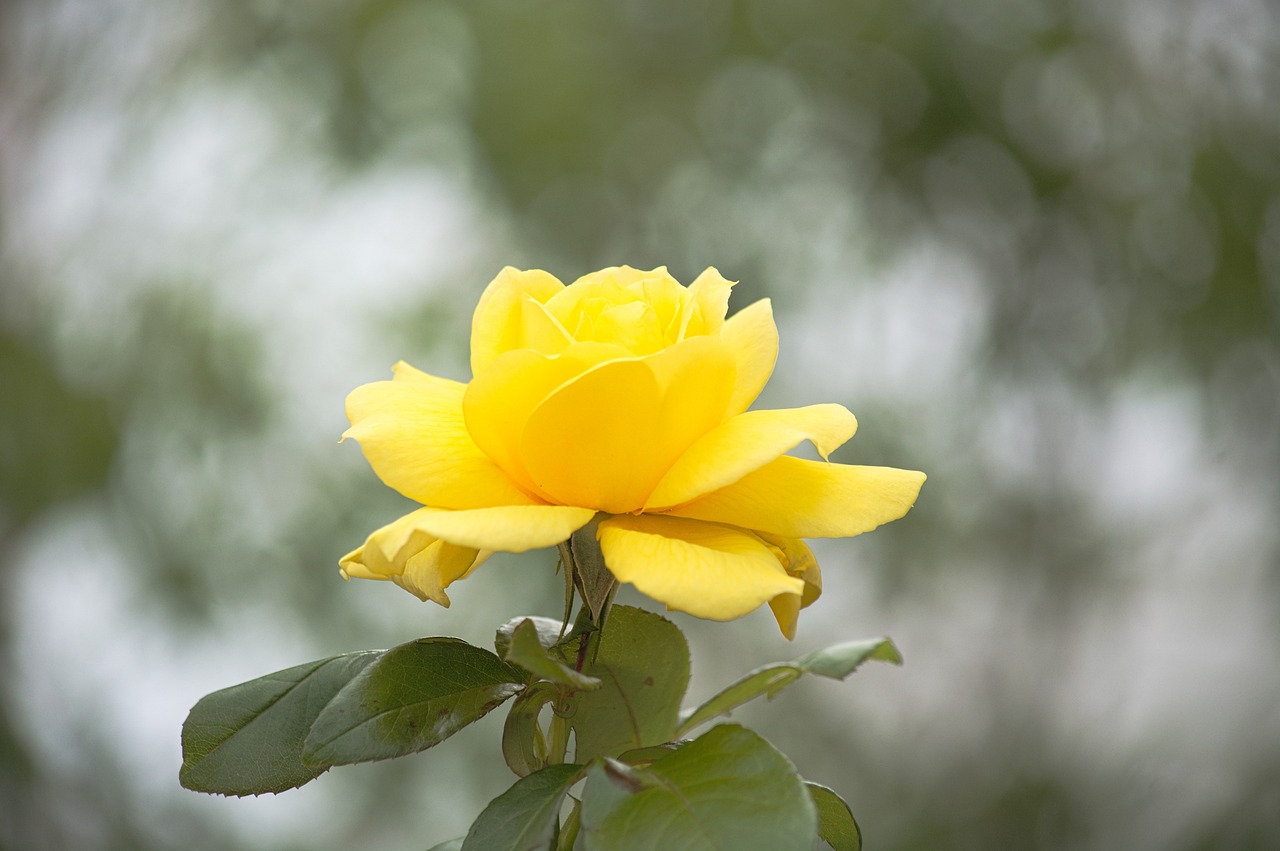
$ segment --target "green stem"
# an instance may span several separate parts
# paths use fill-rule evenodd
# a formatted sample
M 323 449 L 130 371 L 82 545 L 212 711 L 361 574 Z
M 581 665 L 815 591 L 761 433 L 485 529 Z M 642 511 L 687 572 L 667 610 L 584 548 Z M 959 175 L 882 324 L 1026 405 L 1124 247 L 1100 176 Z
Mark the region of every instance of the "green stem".
M 581 802 L 575 799 L 573 809 L 561 828 L 559 840 L 556 847 L 556 851 L 572 851 L 580 830 L 580 816 Z
M 571 713 L 565 714 L 569 708 L 561 700 L 557 700 L 552 707 L 552 718 L 550 728 L 550 740 L 548 746 L 547 765 L 564 764 L 566 756 L 571 728 Z

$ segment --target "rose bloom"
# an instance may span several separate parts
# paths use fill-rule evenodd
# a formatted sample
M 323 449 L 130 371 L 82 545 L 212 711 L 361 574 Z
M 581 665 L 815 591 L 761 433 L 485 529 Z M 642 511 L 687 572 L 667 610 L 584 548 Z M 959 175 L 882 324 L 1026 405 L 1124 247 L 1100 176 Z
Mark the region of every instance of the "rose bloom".
M 784 635 L 793 638 L 799 610 L 815 601 L 822 587 L 818 566 L 804 538 L 854 536 L 906 514 L 926 477 L 921 472 L 798 459 L 784 454 L 808 439 L 824 459 L 854 434 L 857 420 L 843 405 L 825 404 L 782 410 L 747 411 L 775 367 L 778 340 L 769 299 L 759 301 L 725 319 L 732 283 L 710 268 L 686 288 L 661 268 L 646 272 L 624 266 L 588 274 L 567 287 L 546 271 L 505 268 L 481 296 L 472 322 L 470 384 L 435 377 L 400 362 L 392 379 L 359 386 L 347 399 L 348 429 L 383 482 L 424 506 L 380 529 L 340 562 L 343 576 L 391 580 L 417 596 L 449 606 L 445 589 L 496 551 L 518 552 L 557 545 L 598 516 L 597 536 L 606 564 L 615 577 L 673 609 L 713 620 L 735 619 L 768 602 Z

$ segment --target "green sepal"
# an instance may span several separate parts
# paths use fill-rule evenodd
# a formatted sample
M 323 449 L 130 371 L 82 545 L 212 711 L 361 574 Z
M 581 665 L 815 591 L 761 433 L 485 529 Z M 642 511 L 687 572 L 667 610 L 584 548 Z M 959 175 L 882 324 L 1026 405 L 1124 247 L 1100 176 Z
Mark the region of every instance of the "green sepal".
M 324 762 L 303 763 L 303 743 L 312 724 L 332 698 L 379 655 L 379 651 L 366 651 L 333 657 L 286 669 L 206 695 L 194 705 L 182 727 L 183 764 L 179 776 L 181 786 L 196 791 L 236 796 L 276 793 L 303 785 L 326 771 L 332 764 Z
M 737 725 L 722 725 L 639 770 L 613 761 L 593 765 L 583 792 L 582 823 L 584 844 L 588 851 L 663 851 L 674 848 L 731 848 L 737 851 L 811 851 L 819 830 L 815 806 L 805 786 L 788 759 L 758 735 Z
M 502 751 L 507 764 L 518 777 L 526 776 L 544 767 L 547 759 L 547 747 L 538 720 L 542 708 L 557 697 L 559 689 L 550 682 L 535 682 L 513 701 L 504 726 L 502 741 Z
M 471 827 L 462 845 L 462 851 L 524 851 L 547 848 L 555 837 L 561 805 L 570 788 L 580 779 L 583 770 L 578 765 L 560 764 L 546 767 L 519 780 L 487 805 Z
M 314 764 L 337 765 L 398 757 L 430 748 L 484 715 L 524 688 L 526 676 L 490 652 L 455 638 L 433 637 L 410 642 L 387 651 L 347 683 L 317 717 L 304 744 L 304 761 Z
M 827 787 L 807 781 L 806 786 L 814 803 L 818 818 L 818 836 L 836 851 L 860 851 L 862 844 L 861 832 L 849 806 L 837 793 Z
M 739 706 L 762 695 L 771 697 L 807 673 L 843 680 L 869 659 L 902 665 L 902 657 L 890 639 L 885 637 L 844 643 L 819 650 L 787 663 L 771 664 L 755 670 L 717 694 L 697 708 L 684 710 L 675 737 L 682 736 L 694 727 L 730 712 Z
M 560 653 L 549 645 L 542 643 L 548 633 L 553 640 L 558 634 L 560 624 L 554 621 L 556 632 L 551 633 L 541 625 L 536 624 L 532 618 L 525 618 L 517 624 L 509 637 L 505 650 L 500 650 L 505 661 L 520 667 L 539 678 L 578 690 L 592 690 L 600 687 L 601 681 L 597 678 L 582 673 L 567 665 Z
M 688 647 L 683 635 L 675 625 L 656 614 L 629 606 L 614 606 L 606 628 L 601 635 L 595 658 L 587 661 L 583 672 L 602 681 L 602 688 L 578 694 L 574 701 L 572 723 L 576 741 L 575 760 L 584 764 L 599 756 L 614 756 L 628 750 L 662 744 L 673 739 L 678 718 L 678 706 L 688 684 L 690 668 Z
M 569 539 L 558 544 L 559 558 L 557 568 L 563 570 L 565 587 L 564 602 L 564 608 L 561 623 L 568 624 L 571 618 L 576 586 L 573 556 Z
M 592 622 L 603 627 L 603 620 L 617 587 L 616 579 L 606 564 L 597 538 L 599 522 L 597 518 L 572 534 L 568 543 L 574 566 L 573 579 L 586 607 L 590 612 Z

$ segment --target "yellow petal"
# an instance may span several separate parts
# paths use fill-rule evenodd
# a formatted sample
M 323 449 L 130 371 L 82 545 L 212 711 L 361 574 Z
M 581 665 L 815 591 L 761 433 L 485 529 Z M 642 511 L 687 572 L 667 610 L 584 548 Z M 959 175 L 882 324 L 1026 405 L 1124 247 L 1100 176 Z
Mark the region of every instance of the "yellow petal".
M 666 471 L 692 443 L 720 422 L 733 382 L 733 358 L 716 339 L 703 337 L 683 343 L 646 358 L 607 362 L 573 379 L 552 393 L 529 417 L 521 439 L 520 456 L 532 482 L 554 502 L 596 508 L 613 514 L 638 511 Z
M 598 535 L 607 567 L 620 581 L 631 583 L 642 592 L 676 610 L 715 620 L 728 620 L 745 615 L 779 594 L 803 594 L 803 580 L 789 576 L 776 556 L 760 538 L 744 530 L 676 518 L 647 515 L 624 515 L 601 520 Z
M 800 610 L 812 604 L 821 595 L 821 572 L 811 550 L 803 540 L 779 537 L 766 534 L 761 535 L 777 556 L 790 576 L 800 577 L 804 584 L 803 594 L 781 594 L 769 601 L 771 609 L 784 636 L 789 640 L 794 640 Z
M 678 335 L 684 302 L 687 297 L 687 290 L 668 274 L 666 267 L 659 267 L 638 282 L 645 301 L 655 313 L 665 345 L 671 345 L 678 341 Z
M 690 284 L 684 313 L 682 317 L 681 339 L 694 336 L 719 334 L 725 321 L 731 289 L 734 283 L 724 279 L 714 267 L 709 267 Z
M 417 521 L 427 509 L 420 509 L 396 520 L 372 533 L 361 547 L 344 557 L 340 562 L 340 570 L 344 578 L 360 578 L 392 581 L 424 601 L 429 599 L 447 608 L 450 603 L 445 588 L 454 581 L 468 575 L 488 557 L 489 553 L 449 544 L 432 536 L 420 528 Z
M 490 363 L 489 367 L 466 387 L 462 405 L 466 428 L 476 445 L 512 478 L 532 493 L 539 494 L 520 457 L 520 441 L 528 417 L 555 389 L 602 362 L 630 356 L 629 352 L 617 346 L 597 343 L 575 343 L 556 356 L 547 356 L 529 349 L 507 352 Z M 557 442 L 565 442 L 562 435 L 556 438 Z
M 661 410 L 661 390 L 650 368 L 642 359 L 608 362 L 570 381 L 545 400 L 529 417 L 522 438 L 520 453 L 531 480 L 555 502 L 590 507 L 611 512 L 627 512 L 639 508 L 662 472 L 660 452 L 654 439 Z
M 549 313 L 545 304 L 526 294 L 522 299 L 521 330 L 523 347 L 530 348 L 547 355 L 558 354 L 574 342 L 572 335 Z
M 491 553 L 436 540 L 428 547 L 408 559 L 403 572 L 399 578 L 392 577 L 399 586 L 422 599 L 430 599 L 447 608 L 451 602 L 445 590 L 452 582 L 469 576 Z
M 459 511 L 439 510 L 428 508 L 415 512 L 415 525 L 432 536 L 463 547 L 494 551 L 519 552 L 556 545 L 569 538 L 571 534 L 589 522 L 595 514 L 593 509 L 568 506 L 521 505 L 483 508 Z
M 725 321 L 720 332 L 720 339 L 734 352 L 737 362 L 737 375 L 735 388 L 729 404 L 728 414 L 732 416 L 745 411 L 764 388 L 773 370 L 778 352 L 778 337 L 770 300 L 762 299 L 739 311 Z
M 646 510 L 678 505 L 733 483 L 748 473 L 779 457 L 805 440 L 811 440 L 823 458 L 850 438 L 856 430 L 856 419 L 846 408 L 836 404 L 824 404 L 800 408 L 746 412 L 725 421 L 698 440 L 680 457 L 662 479 L 648 500 Z
M 607 307 L 595 318 L 593 329 L 593 338 L 599 341 L 617 343 L 636 355 L 648 355 L 667 347 L 658 315 L 651 306 L 642 301 L 633 301 L 625 304 Z
M 644 271 L 624 266 L 606 268 L 581 277 L 547 302 L 547 309 L 576 340 L 610 342 L 625 346 L 634 354 L 643 355 L 652 353 L 677 342 L 683 308 L 687 300 L 687 291 L 669 275 L 665 267 Z
M 495 359 L 504 352 L 523 347 L 524 296 L 528 296 L 541 303 L 545 303 L 565 286 L 557 278 L 541 270 L 523 271 L 506 266 L 488 286 L 482 295 L 473 316 L 471 339 L 471 364 L 473 375 L 478 375 Z
M 855 466 L 805 460 L 784 456 L 749 474 L 733 484 L 670 511 L 674 515 L 740 526 L 789 538 L 844 537 L 857 535 L 904 516 L 914 503 L 925 478 L 924 473 L 887 467 Z
M 342 437 L 357 439 L 372 468 L 383 482 L 415 501 L 445 508 L 471 508 L 493 505 L 531 504 L 537 502 L 518 487 L 472 440 L 464 422 L 462 402 L 467 385 L 428 375 L 402 362 L 395 366 L 394 380 L 370 383 L 354 389 L 347 399 L 347 413 L 352 425 Z
M 575 280 L 570 286 L 583 293 L 598 294 L 598 288 L 607 284 L 630 289 L 651 278 L 670 277 L 665 266 L 658 267 L 652 270 L 643 270 L 624 265 L 604 268 L 584 275 Z
M 547 310 L 577 339 L 583 341 L 597 339 L 588 333 L 600 312 L 608 307 L 636 301 L 642 296 L 626 286 L 643 273 L 628 267 L 609 267 L 581 277 L 547 301 Z

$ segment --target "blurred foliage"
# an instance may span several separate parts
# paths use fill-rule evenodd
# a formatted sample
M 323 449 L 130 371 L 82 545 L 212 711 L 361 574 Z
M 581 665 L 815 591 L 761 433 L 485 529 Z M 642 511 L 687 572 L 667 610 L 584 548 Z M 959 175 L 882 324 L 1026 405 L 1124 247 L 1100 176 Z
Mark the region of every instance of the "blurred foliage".
M 203 2 L 10 0 L 0 17 L 0 529 L 4 534 L 0 741 L 0 847 L 27 848 L 421 846 L 420 821 L 463 826 L 506 779 L 465 765 L 499 757 L 442 748 L 436 763 L 326 775 L 327 797 L 271 802 L 321 832 L 295 841 L 209 802 L 151 796 L 110 715 L 95 716 L 97 672 L 76 670 L 84 689 L 20 695 L 11 684 L 66 683 L 31 671 L 68 658 L 30 659 L 44 610 L 27 609 L 43 583 L 116 592 L 75 610 L 80 641 L 101 641 L 131 623 L 181 671 L 229 657 L 242 668 L 180 687 L 190 696 L 311 657 L 446 630 L 482 644 L 491 620 L 556 609 L 548 558 L 496 558 L 448 614 L 337 582 L 335 560 L 402 506 L 336 440 L 342 393 L 397 358 L 463 369 L 468 316 L 478 286 L 504 264 L 544 267 L 566 278 L 606 264 L 667 265 L 684 281 L 711 263 L 741 282 L 733 303 L 773 297 L 785 345 L 770 403 L 805 404 L 834 387 L 864 426 L 838 460 L 922 467 L 932 478 L 910 520 L 877 533 L 828 570 L 890 613 L 854 631 L 912 632 L 904 680 L 869 680 L 859 732 L 815 688 L 812 724 L 766 707 L 752 722 L 814 778 L 849 794 L 872 847 L 1258 849 L 1276 846 L 1276 655 L 1245 657 L 1234 680 L 1212 664 L 1274 640 L 1280 617 L 1280 492 L 1280 110 L 1280 12 L 1264 2 L 857 0 L 782 4 L 758 0 L 360 0 Z M 693 651 L 706 674 L 741 666 L 749 635 L 718 624 Z M 89 546 L 57 548 L 75 523 L 109 529 Z M 836 581 L 827 617 L 815 606 L 813 635 L 843 626 Z M 894 688 L 900 711 L 888 720 L 867 709 Z M 446 199 L 422 214 L 415 205 L 433 190 Z M 1222 706 L 1201 718 L 1210 681 Z M 414 288 L 379 290 L 398 274 Z
M 0 336 L 0 386 L 4 387 L 5 398 L 0 427 L 0 534 L 7 540 L 24 521 L 61 501 L 73 499 L 104 484 L 118 443 L 117 430 L 104 399 L 77 392 L 65 384 L 42 355 L 8 334 Z

